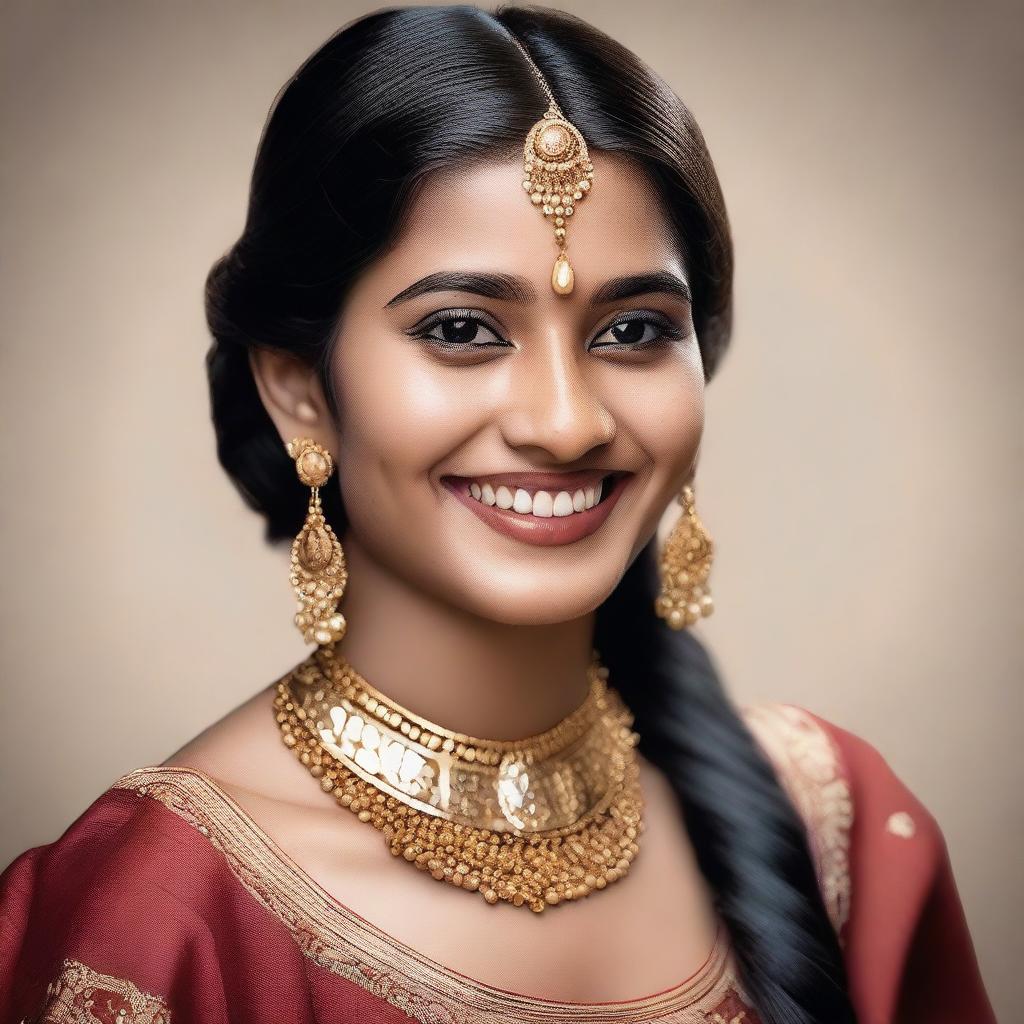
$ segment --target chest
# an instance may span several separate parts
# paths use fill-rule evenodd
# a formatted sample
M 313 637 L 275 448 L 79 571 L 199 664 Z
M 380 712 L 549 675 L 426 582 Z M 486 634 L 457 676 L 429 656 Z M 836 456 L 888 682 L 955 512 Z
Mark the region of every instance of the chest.
M 691 845 L 667 787 L 648 773 L 640 851 L 624 877 L 582 899 L 550 907 L 540 914 L 501 901 L 491 906 L 480 896 L 439 881 L 389 853 L 380 832 L 348 815 L 276 824 L 290 855 L 327 893 L 398 941 L 448 968 L 484 984 L 542 998 L 585 1002 L 628 1000 L 672 987 L 698 970 L 713 947 L 716 924 L 709 893 L 696 865 Z

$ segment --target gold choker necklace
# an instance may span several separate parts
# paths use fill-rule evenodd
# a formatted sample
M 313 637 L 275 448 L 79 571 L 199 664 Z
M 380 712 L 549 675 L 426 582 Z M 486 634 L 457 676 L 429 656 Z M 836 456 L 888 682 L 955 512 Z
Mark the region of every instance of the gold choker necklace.
M 339 804 L 384 833 L 389 850 L 440 880 L 482 895 L 490 905 L 502 900 L 540 912 L 563 901 L 578 899 L 624 876 L 639 849 L 643 804 L 635 746 L 640 737 L 632 730 L 633 716 L 608 680 L 596 649 L 588 673 L 590 688 L 584 703 L 550 730 L 520 741 L 485 740 L 444 729 L 392 701 L 361 677 L 331 643 L 320 647 L 277 682 L 274 709 L 284 742 Z

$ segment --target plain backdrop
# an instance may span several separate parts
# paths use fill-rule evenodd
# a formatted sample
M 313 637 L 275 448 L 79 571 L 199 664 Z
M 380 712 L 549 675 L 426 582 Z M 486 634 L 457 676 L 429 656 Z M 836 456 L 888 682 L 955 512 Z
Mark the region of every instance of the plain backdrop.
M 873 742 L 943 826 L 984 975 L 1002 1020 L 1024 1001 L 1018 932 L 1021 844 L 1021 422 L 1021 215 L 1023 22 L 1020 5 L 947 3 L 861 4 L 601 2 L 564 4 L 632 48 L 666 78 L 698 116 L 722 180 L 737 248 L 736 325 L 732 348 L 709 390 L 707 429 L 697 487 L 698 510 L 718 545 L 712 581 L 718 611 L 699 626 L 737 699 L 797 702 Z M 375 8 L 349 3 L 6 2 L 2 3 L 0 376 L 3 570 L 0 862 L 55 837 L 122 772 L 156 762 L 306 655 L 295 627 L 286 549 L 271 549 L 216 462 L 204 374 L 203 281 L 211 263 L 240 232 L 255 148 L 273 97 L 303 59 L 344 23 Z

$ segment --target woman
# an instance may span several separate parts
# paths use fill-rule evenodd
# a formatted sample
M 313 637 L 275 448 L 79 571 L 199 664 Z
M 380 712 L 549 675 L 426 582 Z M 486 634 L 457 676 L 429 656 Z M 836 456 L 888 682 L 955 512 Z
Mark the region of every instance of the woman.
M 724 202 L 701 133 L 681 101 L 627 50 L 575 18 L 549 10 L 450 6 L 384 10 L 349 25 L 309 58 L 278 98 L 259 147 L 245 232 L 208 277 L 209 377 L 220 461 L 275 541 L 290 539 L 298 626 L 315 650 L 302 663 L 166 760 L 118 779 L 55 844 L 26 852 L 2 875 L 3 1021 L 615 1021 L 786 1022 L 992 1021 L 938 824 L 866 742 L 804 710 L 778 704 L 736 711 L 689 626 L 713 608 L 707 580 L 714 553 L 693 501 L 705 390 L 730 337 L 732 253 Z M 683 511 L 661 549 L 656 527 L 677 496 Z

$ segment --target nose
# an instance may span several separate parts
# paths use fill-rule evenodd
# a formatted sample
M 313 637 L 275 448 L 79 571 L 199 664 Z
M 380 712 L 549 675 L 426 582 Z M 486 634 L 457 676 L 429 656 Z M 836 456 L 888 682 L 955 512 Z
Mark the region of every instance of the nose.
M 509 379 L 510 389 L 501 423 L 503 437 L 510 446 L 517 449 L 532 447 L 542 449 L 552 461 L 568 464 L 583 457 L 594 447 L 609 443 L 615 437 L 616 425 L 614 417 L 604 404 L 587 367 L 579 364 L 592 357 L 577 351 L 575 341 L 563 343 L 553 338 L 550 343 L 524 346 Z

